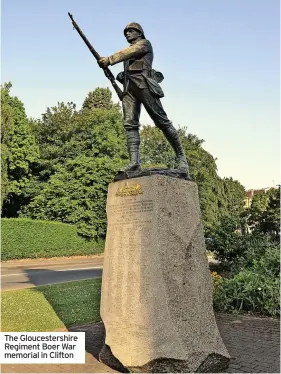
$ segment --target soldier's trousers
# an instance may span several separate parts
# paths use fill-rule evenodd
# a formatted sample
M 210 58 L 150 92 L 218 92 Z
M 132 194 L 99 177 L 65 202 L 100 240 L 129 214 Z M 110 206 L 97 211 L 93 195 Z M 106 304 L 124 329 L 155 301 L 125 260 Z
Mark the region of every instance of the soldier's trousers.
M 141 105 L 142 103 L 147 112 L 153 121 L 155 125 L 163 131 L 167 130 L 173 126 L 171 122 L 168 118 L 159 99 L 151 95 L 151 94 L 148 88 L 138 88 L 135 84 L 130 82 L 128 92 L 125 93 L 122 101 L 124 126 L 127 131 L 134 130 L 138 130 L 140 125 L 139 120 L 141 109 Z
M 130 82 L 128 91 L 124 94 L 122 102 L 124 126 L 127 134 L 127 143 L 129 152 L 133 167 L 140 164 L 139 153 L 140 140 L 139 129 L 140 124 L 139 120 L 142 103 L 143 105 L 157 127 L 162 130 L 166 138 L 172 147 L 180 164 L 180 168 L 184 168 L 188 174 L 188 166 L 182 145 L 177 131 L 172 124 L 172 123 L 168 118 L 159 99 L 153 96 L 150 92 L 148 88 L 139 88 L 132 82 Z

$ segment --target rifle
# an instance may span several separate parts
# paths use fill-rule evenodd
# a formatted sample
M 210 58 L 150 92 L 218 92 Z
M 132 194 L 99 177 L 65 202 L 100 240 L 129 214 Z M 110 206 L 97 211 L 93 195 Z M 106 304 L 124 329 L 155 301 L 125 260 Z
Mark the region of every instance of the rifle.
M 97 61 L 101 58 L 99 54 L 97 52 L 93 47 L 77 24 L 74 20 L 72 14 L 68 13 L 74 27 L 77 31 L 91 52 Z M 107 78 L 109 79 L 119 98 L 122 102 L 123 93 L 119 86 L 117 84 L 115 80 L 115 78 L 111 71 L 107 68 L 103 68 L 104 73 Z

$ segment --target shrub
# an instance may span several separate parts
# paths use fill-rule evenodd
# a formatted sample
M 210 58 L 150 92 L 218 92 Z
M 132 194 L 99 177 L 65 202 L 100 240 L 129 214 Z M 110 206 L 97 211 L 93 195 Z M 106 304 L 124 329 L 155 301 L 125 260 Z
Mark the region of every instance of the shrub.
M 104 243 L 103 241 L 88 241 L 78 236 L 75 225 L 66 224 L 57 222 L 41 221 L 34 220 L 23 218 L 11 218 L 9 219 L 2 219 L 2 260 L 20 259 L 27 258 L 46 258 L 63 256 L 86 255 L 96 254 L 102 252 Z
M 223 266 L 230 267 L 236 259 L 242 255 L 243 249 L 240 244 L 241 238 L 242 237 L 241 233 L 236 231 L 237 229 L 237 221 L 230 218 L 225 218 L 221 222 L 213 231 L 210 238 L 206 241 L 207 249 L 213 252 L 215 256 L 220 262 Z
M 262 257 L 266 251 L 272 249 L 277 245 L 270 238 L 269 236 L 261 233 L 243 233 L 237 229 L 239 225 L 237 221 L 230 219 L 223 221 L 221 225 L 213 232 L 212 240 L 208 242 L 208 249 L 212 250 L 216 258 L 220 263 L 222 269 L 232 273 L 236 273 L 241 270 L 241 268 L 252 266 L 254 261 Z
M 247 311 L 275 317 L 280 315 L 280 280 L 279 276 L 280 268 L 280 256 L 279 249 L 276 245 L 276 247 L 268 249 L 265 252 L 260 258 L 254 260 L 252 266 L 248 268 L 244 268 L 232 278 L 228 279 L 223 278 L 214 288 L 214 308 L 220 311 L 235 312 Z

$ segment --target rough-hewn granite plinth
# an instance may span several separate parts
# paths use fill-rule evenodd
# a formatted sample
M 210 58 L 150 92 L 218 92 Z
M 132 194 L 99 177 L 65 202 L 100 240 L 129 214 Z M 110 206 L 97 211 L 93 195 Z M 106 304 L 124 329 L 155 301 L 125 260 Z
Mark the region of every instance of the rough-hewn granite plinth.
M 106 331 L 106 338 L 104 348 L 100 356 L 101 361 L 120 371 L 120 363 L 131 372 L 223 372 L 228 366 L 229 356 L 218 331 L 212 307 L 212 284 L 205 247 L 199 205 L 197 186 L 194 182 L 158 175 L 153 175 L 109 184 L 107 207 L 108 224 L 104 258 L 101 304 L 101 315 Z

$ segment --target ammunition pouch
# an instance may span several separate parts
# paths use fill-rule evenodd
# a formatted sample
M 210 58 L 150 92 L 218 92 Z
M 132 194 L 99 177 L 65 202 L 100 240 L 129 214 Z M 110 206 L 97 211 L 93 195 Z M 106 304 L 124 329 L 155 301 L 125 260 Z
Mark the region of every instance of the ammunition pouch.
M 116 80 L 122 84 L 124 84 L 125 76 L 124 72 L 123 71 L 121 72 L 116 76 Z
M 162 89 L 156 80 L 150 77 L 145 76 L 145 79 L 147 83 L 148 87 L 149 90 L 153 97 L 160 98 L 164 97 L 164 93 Z
M 151 69 L 150 77 L 158 83 L 161 83 L 164 79 L 164 77 L 162 73 L 153 69 Z

